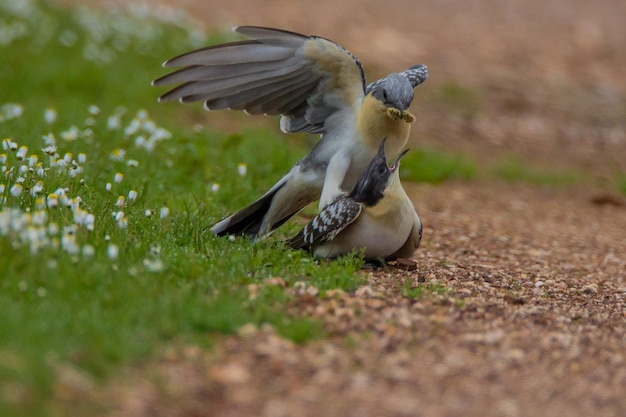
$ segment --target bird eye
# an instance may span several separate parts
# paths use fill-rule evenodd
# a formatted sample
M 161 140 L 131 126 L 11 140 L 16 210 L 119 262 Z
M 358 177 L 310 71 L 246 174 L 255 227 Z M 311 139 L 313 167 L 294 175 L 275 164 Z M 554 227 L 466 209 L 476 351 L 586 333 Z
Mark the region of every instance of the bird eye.
M 386 101 L 388 101 L 388 98 L 386 90 L 383 90 L 383 99 Z
M 387 167 L 382 165 L 380 165 L 378 169 L 379 176 L 380 174 L 381 176 L 385 174 L 387 170 Z

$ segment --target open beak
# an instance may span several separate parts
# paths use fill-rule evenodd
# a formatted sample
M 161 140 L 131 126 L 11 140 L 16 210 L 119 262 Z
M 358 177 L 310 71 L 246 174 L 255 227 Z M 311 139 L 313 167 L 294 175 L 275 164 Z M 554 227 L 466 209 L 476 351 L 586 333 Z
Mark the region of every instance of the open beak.
M 400 160 L 409 150 L 410 149 L 406 149 L 400 153 L 395 159 L 389 168 L 392 172 L 396 170 L 399 166 L 400 162 Z

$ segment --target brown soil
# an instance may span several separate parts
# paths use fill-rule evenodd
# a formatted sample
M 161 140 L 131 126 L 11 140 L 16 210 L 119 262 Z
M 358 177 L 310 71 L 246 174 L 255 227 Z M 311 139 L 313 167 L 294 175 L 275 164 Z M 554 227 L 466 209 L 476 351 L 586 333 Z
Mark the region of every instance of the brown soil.
M 417 269 L 408 272 L 397 266 L 368 274 L 368 283 L 354 293 L 332 292 L 323 297 L 305 283 L 285 290 L 294 295 L 289 307 L 293 314 L 321 318 L 332 337 L 300 346 L 281 338 L 270 328 L 243 327 L 237 335 L 223 338 L 212 352 L 191 346 L 171 349 L 159 359 L 127 373 L 106 391 L 105 398 L 116 406 L 115 416 L 240 416 L 245 415 L 286 416 L 622 416 L 626 410 L 626 242 L 622 237 L 626 226 L 625 206 L 594 203 L 596 192 L 584 189 L 555 191 L 500 184 L 446 184 L 438 187 L 410 186 L 426 227 L 424 242 L 417 255 Z M 402 294 L 418 285 L 427 289 L 423 294 L 412 297 Z M 273 279 L 261 285 L 284 285 L 280 279 Z
M 408 185 L 425 226 L 424 241 L 415 258 L 418 267 L 410 271 L 398 266 L 368 273 L 368 283 L 353 293 L 332 292 L 324 296 L 305 284 L 285 290 L 293 294 L 292 314 L 319 317 L 332 337 L 298 346 L 281 338 L 270 328 L 243 327 L 237 335 L 225 337 L 209 352 L 192 346 L 170 349 L 159 358 L 125 373 L 100 394 L 117 416 L 616 416 L 626 416 L 626 202 L 623 196 L 605 191 L 597 185 L 555 190 L 519 185 L 474 182 L 445 184 L 437 187 Z M 421 62 L 429 66 L 431 78 L 417 93 L 414 139 L 440 148 L 465 152 L 487 164 L 508 152 L 540 165 L 583 170 L 594 177 L 611 178 L 617 170 L 626 171 L 626 95 L 625 2 L 621 0 L 572 0 L 438 1 L 320 0 L 315 2 L 186 0 L 175 2 L 209 28 L 224 29 L 237 24 L 266 25 L 321 35 L 339 42 L 360 57 L 373 76 Z M 462 86 L 460 95 L 449 92 L 453 86 Z M 261 285 L 283 285 L 279 279 Z M 419 286 L 428 290 L 415 296 Z

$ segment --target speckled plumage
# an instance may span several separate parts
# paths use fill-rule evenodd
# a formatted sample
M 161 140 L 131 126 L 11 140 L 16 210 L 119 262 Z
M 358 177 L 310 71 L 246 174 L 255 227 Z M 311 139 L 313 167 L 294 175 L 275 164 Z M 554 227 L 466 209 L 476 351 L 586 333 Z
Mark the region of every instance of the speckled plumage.
M 351 252 L 356 249 L 363 249 L 366 260 L 383 259 L 391 260 L 400 257 L 410 257 L 420 244 L 422 230 L 421 221 L 400 183 L 398 175 L 399 160 L 405 152 L 401 153 L 390 167 L 387 165 L 383 141 L 379 147 L 379 151 L 359 178 L 351 192 L 341 196 L 329 204 L 297 234 L 286 242 L 292 249 L 304 249 L 324 258 L 334 258 Z

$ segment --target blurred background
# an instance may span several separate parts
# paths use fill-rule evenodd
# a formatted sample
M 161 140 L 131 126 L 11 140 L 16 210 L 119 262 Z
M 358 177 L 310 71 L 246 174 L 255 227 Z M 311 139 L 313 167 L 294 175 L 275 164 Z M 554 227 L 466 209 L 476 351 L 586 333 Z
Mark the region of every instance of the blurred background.
M 626 170 L 626 75 L 625 25 L 626 2 L 619 0 L 485 0 L 473 2 L 458 0 L 397 0 L 386 2 L 375 0 L 258 1 L 170 0 L 95 0 L 100 4 L 129 6 L 135 4 L 165 5 L 188 13 L 194 22 L 208 33 L 229 32 L 232 26 L 246 24 L 271 26 L 329 38 L 353 52 L 363 62 L 369 81 L 393 71 L 399 71 L 417 63 L 426 64 L 431 72 L 428 82 L 418 89 L 413 109 L 419 116 L 414 126 L 412 140 L 437 149 L 460 152 L 487 166 L 501 161 L 524 163 L 564 170 L 581 170 L 606 179 Z M 202 123 L 221 123 L 224 114 L 203 115 Z M 76 0 L 59 0 L 69 4 Z

